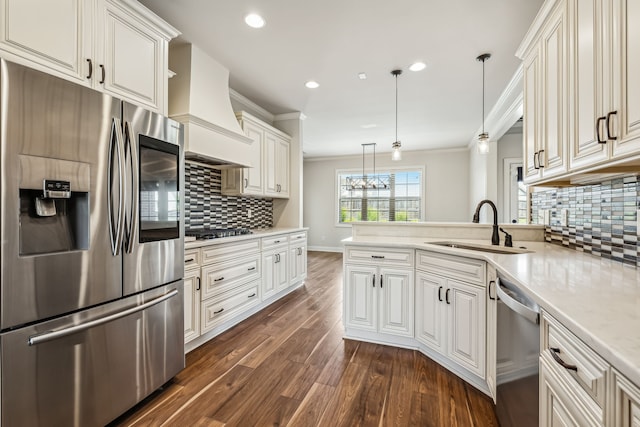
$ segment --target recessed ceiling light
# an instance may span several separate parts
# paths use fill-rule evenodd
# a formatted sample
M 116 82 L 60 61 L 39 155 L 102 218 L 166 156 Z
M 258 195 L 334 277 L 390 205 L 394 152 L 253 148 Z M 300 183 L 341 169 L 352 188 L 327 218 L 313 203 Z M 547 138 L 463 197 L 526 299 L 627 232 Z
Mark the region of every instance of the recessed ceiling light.
M 306 82 L 305 85 L 307 88 L 314 89 L 319 87 L 319 83 L 318 83 L 315 81 L 311 80 Z
M 245 17 L 245 23 L 249 26 L 253 28 L 261 28 L 265 25 L 265 21 L 260 15 L 256 14 L 250 14 Z
M 422 62 L 417 62 L 413 64 L 408 68 L 412 71 L 420 71 L 426 68 L 426 64 Z
M 366 73 L 362 72 L 358 74 L 358 78 L 361 80 L 363 80 L 367 79 L 367 77 Z

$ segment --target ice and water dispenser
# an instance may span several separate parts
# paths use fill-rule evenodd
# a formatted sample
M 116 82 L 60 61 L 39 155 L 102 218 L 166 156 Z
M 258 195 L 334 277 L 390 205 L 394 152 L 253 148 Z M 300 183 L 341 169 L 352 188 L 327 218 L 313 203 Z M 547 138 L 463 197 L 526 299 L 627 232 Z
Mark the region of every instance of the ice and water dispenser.
M 19 196 L 20 200 L 19 227 L 20 255 L 24 256 L 89 249 L 89 211 L 90 166 L 84 163 L 55 159 L 21 155 L 20 162 Z

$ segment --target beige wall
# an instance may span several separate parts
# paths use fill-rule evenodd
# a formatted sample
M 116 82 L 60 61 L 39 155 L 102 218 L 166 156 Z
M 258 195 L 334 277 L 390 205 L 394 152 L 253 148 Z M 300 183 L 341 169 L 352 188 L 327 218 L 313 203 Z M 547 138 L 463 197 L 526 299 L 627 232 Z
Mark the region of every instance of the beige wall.
M 391 162 L 389 153 L 378 154 L 376 158 L 376 167 L 379 171 L 386 167 L 405 167 L 416 166 L 425 168 L 425 221 L 470 221 L 472 213 L 469 209 L 469 153 L 466 149 L 448 150 L 403 152 L 403 160 L 399 162 Z M 309 227 L 308 244 L 310 249 L 331 250 L 341 250 L 341 240 L 351 236 L 351 228 L 347 226 L 336 226 L 336 170 L 347 169 L 361 170 L 362 166 L 362 156 L 344 156 L 320 159 L 304 159 L 303 223 L 305 227 Z M 365 161 L 367 167 L 371 166 L 372 162 L 368 154 Z

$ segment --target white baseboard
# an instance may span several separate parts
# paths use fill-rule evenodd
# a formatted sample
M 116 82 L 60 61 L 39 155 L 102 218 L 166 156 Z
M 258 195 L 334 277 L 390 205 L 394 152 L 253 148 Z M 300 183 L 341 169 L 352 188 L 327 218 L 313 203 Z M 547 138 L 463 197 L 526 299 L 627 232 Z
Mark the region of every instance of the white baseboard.
M 308 246 L 308 251 L 332 252 L 337 252 L 342 253 L 343 251 L 343 247 L 338 247 L 318 246 Z

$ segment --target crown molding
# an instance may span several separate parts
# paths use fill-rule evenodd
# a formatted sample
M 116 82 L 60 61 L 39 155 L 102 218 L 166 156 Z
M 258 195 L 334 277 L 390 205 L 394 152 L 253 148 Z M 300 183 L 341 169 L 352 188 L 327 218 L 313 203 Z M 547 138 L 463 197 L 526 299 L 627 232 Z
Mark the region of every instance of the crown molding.
M 304 113 L 300 112 L 294 112 L 290 113 L 287 113 L 275 115 L 273 121 L 295 120 L 299 120 L 304 121 L 307 117 Z
M 248 98 L 229 87 L 229 92 L 230 98 L 242 104 L 248 108 L 258 113 L 262 118 L 262 119 L 270 122 L 274 122 L 274 115 Z

